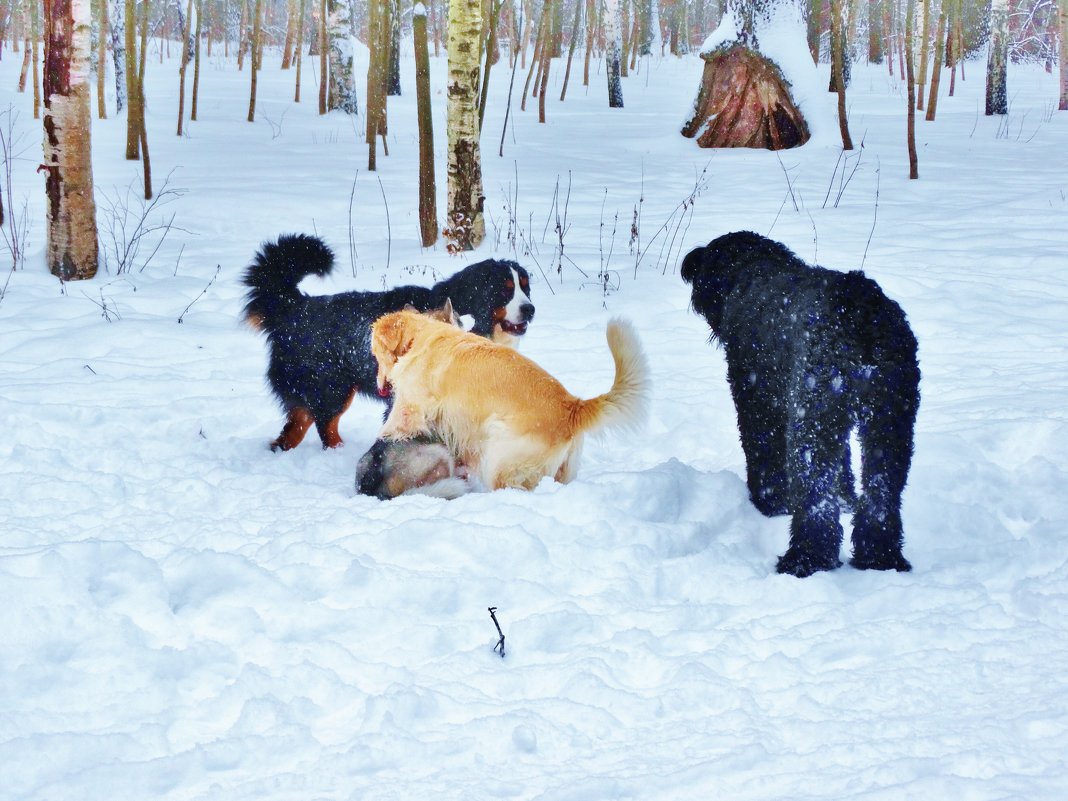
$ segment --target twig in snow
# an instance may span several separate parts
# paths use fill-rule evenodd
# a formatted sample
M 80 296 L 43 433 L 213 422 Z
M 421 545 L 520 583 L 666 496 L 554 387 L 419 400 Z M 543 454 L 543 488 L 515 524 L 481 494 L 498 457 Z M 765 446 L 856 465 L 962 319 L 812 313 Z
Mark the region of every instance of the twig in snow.
M 505 656 L 505 637 L 495 614 L 498 608 L 494 607 L 489 607 L 488 610 L 499 635 L 499 640 L 493 649 L 495 652 L 499 650 L 500 657 L 503 659 Z
M 202 297 L 203 297 L 214 283 L 216 281 L 221 270 L 221 265 L 217 265 L 216 273 L 197 297 L 192 300 L 183 311 L 177 320 L 178 324 L 182 324 L 185 316 L 193 305 Z

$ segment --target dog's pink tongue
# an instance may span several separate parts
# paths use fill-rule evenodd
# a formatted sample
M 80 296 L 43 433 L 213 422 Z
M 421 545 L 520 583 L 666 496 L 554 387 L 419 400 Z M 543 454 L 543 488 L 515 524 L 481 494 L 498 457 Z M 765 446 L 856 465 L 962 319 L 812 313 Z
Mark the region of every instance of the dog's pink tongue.
M 377 394 L 382 398 L 388 398 L 391 394 L 391 387 L 387 384 L 386 386 L 377 388 Z

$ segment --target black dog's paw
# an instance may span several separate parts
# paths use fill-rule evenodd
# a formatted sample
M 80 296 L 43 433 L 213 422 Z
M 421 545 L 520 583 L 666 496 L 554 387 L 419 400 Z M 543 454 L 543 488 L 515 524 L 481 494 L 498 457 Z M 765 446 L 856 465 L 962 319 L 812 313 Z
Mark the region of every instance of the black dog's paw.
M 899 572 L 908 572 L 912 571 L 912 566 L 897 548 L 883 552 L 867 551 L 855 553 L 850 560 L 850 565 L 859 570 L 895 570 Z
M 758 493 L 750 490 L 750 499 L 756 509 L 765 516 L 771 517 L 789 514 L 790 511 L 786 502 L 779 494 L 769 490 L 764 490 Z
M 778 573 L 793 575 L 799 578 L 804 578 L 818 572 L 836 569 L 842 565 L 836 554 L 830 552 L 820 553 L 812 553 L 807 549 L 792 545 L 778 560 L 776 569 Z

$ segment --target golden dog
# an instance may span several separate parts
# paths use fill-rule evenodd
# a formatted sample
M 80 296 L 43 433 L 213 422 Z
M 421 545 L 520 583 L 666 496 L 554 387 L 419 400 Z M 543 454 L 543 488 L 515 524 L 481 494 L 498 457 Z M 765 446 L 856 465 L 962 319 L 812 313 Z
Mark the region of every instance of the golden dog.
M 611 427 L 636 427 L 643 421 L 649 388 L 648 366 L 639 341 L 629 323 L 618 319 L 610 322 L 605 333 L 615 364 L 615 379 L 610 392 L 588 400 L 573 396 L 553 376 L 514 350 L 408 310 L 379 317 L 372 327 L 371 349 L 378 363 L 377 380 L 380 394 L 392 387 L 395 402 L 379 436 L 384 439 L 402 439 L 430 433 L 441 437 L 463 464 L 489 489 L 512 487 L 531 489 L 546 475 L 566 484 L 575 476 L 584 434 Z

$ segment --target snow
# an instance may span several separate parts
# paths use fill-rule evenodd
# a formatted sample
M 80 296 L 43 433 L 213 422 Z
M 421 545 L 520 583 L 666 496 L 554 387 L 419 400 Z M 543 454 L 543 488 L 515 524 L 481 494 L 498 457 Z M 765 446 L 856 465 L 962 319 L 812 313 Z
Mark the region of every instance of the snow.
M 702 151 L 677 132 L 702 74 L 700 58 L 648 57 L 624 83 L 625 109 L 608 110 L 603 66 L 595 61 L 588 90 L 574 67 L 566 102 L 558 102 L 562 65 L 553 64 L 545 124 L 518 108 L 520 72 L 502 159 L 496 156 L 507 93 L 507 61 L 495 69 L 483 137 L 488 241 L 465 258 L 418 246 L 415 97 L 410 44 L 402 55 L 402 97 L 390 99 L 389 154 L 367 173 L 361 120 L 315 113 L 315 59 L 305 61 L 304 103 L 291 103 L 294 76 L 269 52 L 260 77 L 256 124 L 245 123 L 249 74 L 215 55 L 203 65 L 198 120 L 174 137 L 178 45 L 164 65 L 150 52 L 148 129 L 156 184 L 183 190 L 151 215 L 174 225 L 155 257 L 146 242 L 133 271 L 62 285 L 44 269 L 43 178 L 33 173 L 42 151 L 28 96 L 14 94 L 19 58 L 0 61 L 0 82 L 22 138 L 6 210 L 29 209 L 28 266 L 0 281 L 0 417 L 0 787 L 5 801 L 128 799 L 776 799 L 1063 799 L 1068 793 L 1068 338 L 1065 254 L 1068 250 L 1068 113 L 1055 111 L 1056 79 L 1036 67 L 1011 65 L 1009 117 L 983 116 L 983 64 L 971 63 L 934 123 L 917 120 L 920 181 L 907 181 L 903 88 L 881 65 L 856 65 L 848 99 L 857 151 L 842 156 L 830 101 L 816 97 L 805 107 L 816 135 L 804 148 L 783 153 Z M 574 483 L 471 495 L 452 501 L 413 496 L 385 502 L 353 494 L 354 464 L 378 431 L 380 407 L 359 400 L 341 422 L 346 447 L 323 452 L 314 435 L 289 454 L 266 449 L 283 421 L 264 384 L 265 343 L 239 323 L 242 270 L 261 241 L 289 231 L 318 232 L 336 248 L 340 264 L 330 280 L 306 282 L 311 293 L 431 281 L 479 257 L 516 257 L 531 270 L 537 315 L 521 348 L 579 395 L 599 394 L 612 383 L 604 326 L 614 314 L 633 320 L 653 365 L 652 415 L 644 432 L 589 440 Z M 810 260 L 841 269 L 863 268 L 905 309 L 921 343 L 922 393 L 914 464 L 903 506 L 909 575 L 840 570 L 800 580 L 773 573 L 788 536 L 788 517 L 765 519 L 750 506 L 723 362 L 676 271 L 685 250 L 740 227 L 776 237 Z M 124 161 L 125 119 L 92 122 L 97 195 L 137 194 L 138 164 Z M 444 209 L 445 58 L 431 60 L 440 210 Z M 506 658 L 498 657 L 492 606 L 506 636 Z M 357 51 L 357 87 L 367 58 Z M 824 64 L 809 79 L 827 85 Z

